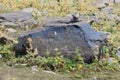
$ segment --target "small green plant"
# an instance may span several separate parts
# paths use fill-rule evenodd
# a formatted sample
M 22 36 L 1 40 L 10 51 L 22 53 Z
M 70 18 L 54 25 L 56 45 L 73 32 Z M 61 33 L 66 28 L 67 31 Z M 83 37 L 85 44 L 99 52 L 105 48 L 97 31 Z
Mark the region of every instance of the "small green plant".
M 38 65 L 39 69 L 56 71 L 59 72 L 72 72 L 74 73 L 73 76 L 78 79 L 86 78 L 87 76 L 91 74 L 93 78 L 93 72 L 96 73 L 107 72 L 111 73 L 119 70 L 120 59 L 117 57 L 116 56 L 116 51 L 118 46 L 120 46 L 120 23 L 115 18 L 115 22 L 108 20 L 108 16 L 107 16 L 101 12 L 94 6 L 91 5 L 91 2 L 93 2 L 96 0 L 59 0 L 61 1 L 58 5 L 57 0 L 43 0 L 46 2 L 42 3 L 41 4 L 40 0 L 0 0 L 0 9 L 1 9 L 0 13 L 7 12 L 15 11 L 19 11 L 25 8 L 31 7 L 37 9 L 39 12 L 40 10 L 41 15 L 38 15 L 36 11 L 33 11 L 32 15 L 33 15 L 36 20 L 39 20 L 40 17 L 40 21 L 39 22 L 41 26 L 41 24 L 46 17 L 55 16 L 66 16 L 66 15 L 76 11 L 80 13 L 82 15 L 86 15 L 87 17 L 92 16 L 94 16 L 94 13 L 96 13 L 100 16 L 95 18 L 101 18 L 100 22 L 94 21 L 91 24 L 94 29 L 98 31 L 103 31 L 109 33 L 110 33 L 110 38 L 109 38 L 107 46 L 103 46 L 103 47 L 101 50 L 102 57 L 100 61 L 93 61 L 93 63 L 92 64 L 88 64 L 84 63 L 83 59 L 80 54 L 82 52 L 78 49 L 74 52 L 76 56 L 75 56 L 71 59 L 66 58 L 62 56 L 60 56 L 61 52 L 57 51 L 56 56 L 57 57 L 51 57 L 49 56 L 50 54 L 48 50 L 46 53 L 46 57 L 40 57 L 42 56 L 36 57 L 33 56 L 35 55 L 30 55 L 33 53 L 32 50 L 28 50 L 28 52 L 29 54 L 21 57 L 15 58 L 14 53 L 14 44 L 12 43 L 8 43 L 4 45 L 0 44 L 0 65 L 2 62 L 6 62 L 9 65 L 15 66 L 17 64 L 25 64 L 28 66 Z M 113 5 L 113 8 L 115 16 L 119 16 L 120 12 L 120 8 L 119 10 L 120 5 Z M 6 36 L 6 27 L 4 26 L 0 26 L 0 36 Z M 113 58 L 117 59 L 118 63 L 109 63 L 108 60 L 111 57 L 115 57 Z M 38 53 L 36 49 L 34 53 Z M 2 3 L 2 8 L 1 6 Z
M 10 59 L 14 54 L 13 55 L 14 50 L 13 52 L 14 47 L 13 49 L 13 44 L 7 44 L 5 45 L 0 45 L 0 54 L 3 59 L 6 60 Z

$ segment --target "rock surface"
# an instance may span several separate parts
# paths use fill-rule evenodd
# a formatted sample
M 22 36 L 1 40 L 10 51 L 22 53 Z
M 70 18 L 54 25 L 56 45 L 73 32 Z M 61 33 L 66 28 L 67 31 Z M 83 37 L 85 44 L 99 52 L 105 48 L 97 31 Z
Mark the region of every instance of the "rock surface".
M 27 12 L 32 14 L 33 13 L 34 13 L 38 16 L 42 16 L 42 12 L 41 12 L 35 8 L 29 7 L 30 8 L 25 8 L 21 11 L 23 12 Z
M 99 54 L 99 50 L 101 46 L 102 46 L 106 39 L 106 34 L 100 32 L 96 32 L 96 31 L 92 29 L 92 27 L 88 24 L 84 22 L 77 22 L 71 23 L 69 18 L 53 18 L 51 19 L 47 19 L 46 23 L 41 27 L 39 27 L 33 30 L 27 31 L 29 32 L 24 33 L 20 36 L 18 40 L 20 42 L 15 46 L 16 51 L 20 52 L 25 51 L 23 52 L 27 52 L 28 49 L 34 51 L 34 49 L 37 49 L 38 51 L 38 55 L 44 56 L 48 55 L 45 53 L 49 52 L 49 56 L 56 56 L 59 51 L 60 54 L 58 55 L 63 55 L 65 57 L 71 58 L 77 54 L 79 54 L 79 53 L 75 53 L 76 50 L 80 50 L 80 53 L 84 60 L 85 62 L 90 63 L 95 56 Z M 19 55 L 18 53 L 17 55 Z
M 32 15 L 32 14 L 25 12 L 10 12 L 8 13 L 4 13 L 0 14 L 0 25 L 3 25 L 8 27 L 21 28 L 21 29 L 27 27 L 25 26 L 29 27 L 33 27 L 32 26 L 37 24 L 37 23 L 34 19 Z

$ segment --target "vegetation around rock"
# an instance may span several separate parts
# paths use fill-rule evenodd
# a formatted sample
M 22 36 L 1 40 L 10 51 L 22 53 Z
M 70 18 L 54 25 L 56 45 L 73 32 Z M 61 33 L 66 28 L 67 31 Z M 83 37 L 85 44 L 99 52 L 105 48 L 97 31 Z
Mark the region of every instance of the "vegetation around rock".
M 34 80 L 61 80 L 61 79 L 66 80 L 76 80 L 80 79 L 87 80 L 119 80 L 120 60 L 120 28 L 120 4 L 119 0 L 0 0 L 0 80 L 33 80 L 32 78 L 34 78 Z M 49 51 L 47 52 L 45 57 L 40 56 L 36 56 L 38 52 L 35 48 L 34 51 L 29 48 L 26 53 L 18 52 L 21 54 L 26 54 L 23 56 L 17 56 L 16 58 L 15 46 L 18 42 L 17 40 L 20 35 L 25 32 L 33 30 L 37 28 L 36 27 L 44 25 L 42 25 L 48 17 L 57 17 L 55 16 L 65 17 L 66 15 L 71 18 L 71 14 L 75 13 L 78 12 L 80 20 L 76 20 L 79 21 L 84 21 L 91 25 L 93 29 L 97 31 L 104 32 L 108 35 L 107 40 L 108 40 L 106 45 L 101 47 L 100 52 L 101 56 L 99 58 L 101 59 L 95 58 L 94 58 L 92 63 L 90 64 L 85 63 L 83 58 L 79 55 L 81 52 L 77 49 L 74 51 L 79 54 L 77 55 L 72 58 L 72 59 L 62 56 L 58 55 L 62 53 L 58 52 L 57 51 L 56 57 L 49 56 Z M 12 16 L 8 17 L 7 16 L 9 15 L 3 16 L 3 14 L 15 13 L 13 12 L 21 12 L 21 14 L 17 16 L 21 18 L 21 19 L 16 18 L 16 15 L 12 14 Z M 27 13 L 28 15 L 23 18 L 22 19 L 21 17 L 23 17 L 22 13 Z M 29 17 L 30 14 L 30 18 L 31 19 L 25 17 Z M 13 18 L 14 16 L 14 20 L 10 19 Z M 17 25 L 20 24 L 19 26 L 14 26 Z M 20 27 L 21 24 L 25 24 L 21 26 Z M 17 28 L 15 27 L 19 27 L 19 29 Z M 46 76 L 44 75 L 49 74 Z M 27 23 L 26 21 L 27 18 Z M 34 24 L 36 25 L 31 25 Z M 9 25 L 11 26 L 6 26 Z M 29 73 L 31 74 L 26 74 Z

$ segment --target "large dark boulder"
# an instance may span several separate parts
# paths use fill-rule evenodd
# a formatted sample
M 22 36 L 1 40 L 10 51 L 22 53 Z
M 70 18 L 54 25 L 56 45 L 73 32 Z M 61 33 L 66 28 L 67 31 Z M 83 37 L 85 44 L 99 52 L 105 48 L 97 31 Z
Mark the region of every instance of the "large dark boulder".
M 22 52 L 22 51 L 26 52 L 31 49 L 34 53 L 34 49 L 36 50 L 37 48 L 38 52 L 38 55 L 45 56 L 48 54 L 45 54 L 49 52 L 49 56 L 62 55 L 65 57 L 72 58 L 76 55 L 79 54 L 74 51 L 79 50 L 81 55 L 83 58 L 85 62 L 90 63 L 94 57 L 100 53 L 99 50 L 102 45 L 104 45 L 106 38 L 106 34 L 99 32 L 97 32 L 94 30 L 92 28 L 88 23 L 77 21 L 79 22 L 70 22 L 72 21 L 68 18 L 52 18 L 47 20 L 46 23 L 44 23 L 42 27 L 39 27 L 33 30 L 31 30 L 22 34 L 21 35 L 18 40 L 20 42 L 15 46 L 16 52 Z M 18 53 L 17 55 L 19 55 Z M 57 54 L 58 53 L 60 54 Z
M 0 25 L 3 25 L 9 27 L 18 28 L 22 28 L 20 29 L 27 27 L 31 27 L 37 24 L 37 23 L 34 19 L 31 13 L 23 12 L 11 12 L 7 13 L 4 13 L 0 14 Z

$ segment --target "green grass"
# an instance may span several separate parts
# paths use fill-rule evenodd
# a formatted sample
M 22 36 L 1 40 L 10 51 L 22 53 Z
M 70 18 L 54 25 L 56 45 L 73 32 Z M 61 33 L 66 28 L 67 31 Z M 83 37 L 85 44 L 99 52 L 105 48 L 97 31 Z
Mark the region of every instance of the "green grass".
M 93 60 L 95 61 L 91 64 L 85 64 L 79 54 L 72 59 L 63 58 L 62 56 L 52 57 L 39 57 L 35 58 L 29 55 L 27 55 L 23 57 L 15 58 L 14 53 L 14 42 L 5 44 L 4 45 L 0 44 L 0 65 L 2 65 L 0 68 L 0 77 L 2 80 L 15 80 L 20 78 L 23 80 L 31 80 L 34 76 L 35 80 L 59 80 L 63 79 L 64 80 L 77 80 L 81 79 L 86 80 L 93 80 L 93 78 L 96 78 L 100 80 L 119 80 L 119 73 L 120 75 L 119 68 L 120 60 L 119 58 L 115 56 L 116 52 L 118 46 L 120 46 L 120 36 L 119 38 L 120 32 L 120 23 L 116 21 L 114 27 L 113 24 L 112 26 L 110 21 L 108 21 L 106 16 L 100 12 L 97 8 L 90 5 L 89 5 L 91 1 L 95 2 L 93 1 L 95 0 L 88 0 L 85 2 L 77 3 L 77 0 L 72 3 L 70 0 L 61 0 L 60 5 L 57 4 L 56 0 L 45 0 L 45 2 L 44 4 L 40 3 L 40 0 L 0 0 L 0 3 L 4 4 L 0 8 L 0 13 L 6 12 L 19 11 L 23 9 L 24 8 L 31 7 L 36 8 L 39 10 L 47 11 L 48 12 L 41 15 L 43 16 L 37 16 L 34 11 L 33 14 L 33 15 L 36 19 L 41 18 L 44 20 L 45 17 L 56 16 L 65 16 L 70 13 L 75 12 L 80 12 L 81 15 L 85 15 L 90 16 L 94 13 L 98 12 L 98 13 L 100 17 L 107 19 L 101 23 L 103 24 L 95 23 L 95 21 L 92 25 L 93 28 L 98 31 L 102 31 L 110 33 L 110 34 L 108 42 L 108 47 L 103 47 L 102 52 L 103 58 L 101 61 Z M 35 75 L 31 74 L 31 73 L 29 68 L 34 65 L 37 65 L 39 70 L 40 71 L 34 74 Z M 118 16 L 119 16 L 120 12 L 120 8 L 119 10 L 120 5 L 113 5 L 115 15 Z M 3 27 L 1 28 L 0 26 L 0 37 L 5 36 L 7 37 L 7 31 Z M 59 74 L 60 75 L 45 74 L 47 73 L 41 72 L 41 70 L 50 70 L 55 72 Z M 111 57 L 115 58 L 116 61 L 113 63 L 112 64 L 108 63 L 108 58 Z M 27 64 L 28 65 L 24 68 L 23 68 L 18 64 Z M 6 78 L 7 79 L 2 79 L 4 76 L 3 74 L 6 74 L 6 72 L 9 74 L 5 75 L 5 77 L 8 76 L 8 79 Z M 8 66 L 3 66 L 5 64 Z M 80 1 L 82 0 L 78 0 L 78 2 Z M 15 65 L 17 64 L 19 65 L 17 66 Z M 18 68 L 14 68 L 16 67 L 20 67 Z M 40 22 L 39 22 L 40 24 L 42 23 Z M 11 66 L 13 67 L 8 67 Z M 107 58 L 106 56 L 107 54 Z

